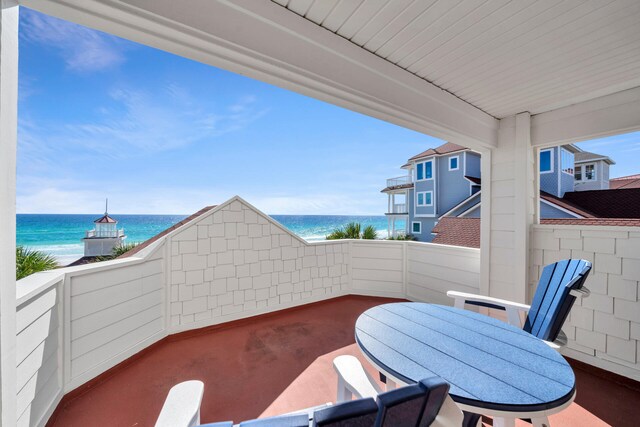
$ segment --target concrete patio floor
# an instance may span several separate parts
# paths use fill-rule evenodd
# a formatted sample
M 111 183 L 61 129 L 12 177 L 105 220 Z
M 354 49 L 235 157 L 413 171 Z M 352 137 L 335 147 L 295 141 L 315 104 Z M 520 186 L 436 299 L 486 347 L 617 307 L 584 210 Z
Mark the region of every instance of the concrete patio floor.
M 354 341 L 354 325 L 358 316 L 369 307 L 395 300 L 383 298 L 348 296 L 214 327 L 170 336 L 65 397 L 50 420 L 47 426 L 153 426 L 169 389 L 178 382 L 191 379 L 200 379 L 206 384 L 201 414 L 202 422 L 230 420 L 239 421 L 283 413 L 335 400 L 337 380 L 332 367 L 332 359 L 341 354 L 355 354 L 376 375 L 362 357 Z M 640 417 L 640 384 L 570 360 L 577 377 L 577 399 L 568 409 L 552 417 L 550 422 L 555 426 L 633 426 Z M 527 422 L 519 421 L 518 425 L 527 426 Z

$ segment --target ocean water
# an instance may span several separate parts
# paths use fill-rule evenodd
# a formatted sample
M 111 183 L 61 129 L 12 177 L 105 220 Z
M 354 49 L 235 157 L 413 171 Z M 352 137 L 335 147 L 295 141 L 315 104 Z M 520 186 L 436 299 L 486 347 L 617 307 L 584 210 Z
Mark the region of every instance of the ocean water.
M 85 231 L 93 228 L 93 221 L 102 215 L 17 214 L 17 244 L 52 254 L 64 265 L 77 259 L 83 255 L 83 246 L 81 239 L 85 236 Z M 326 235 L 330 233 L 335 229 L 351 222 L 360 222 L 363 226 L 372 225 L 378 230 L 378 238 L 387 238 L 387 219 L 383 216 L 342 216 L 320 215 L 273 215 L 272 217 L 294 233 L 308 241 L 324 240 Z M 112 215 L 113 218 L 119 221 L 118 228 L 124 228 L 127 242 L 141 242 L 146 240 L 185 218 L 183 215 Z

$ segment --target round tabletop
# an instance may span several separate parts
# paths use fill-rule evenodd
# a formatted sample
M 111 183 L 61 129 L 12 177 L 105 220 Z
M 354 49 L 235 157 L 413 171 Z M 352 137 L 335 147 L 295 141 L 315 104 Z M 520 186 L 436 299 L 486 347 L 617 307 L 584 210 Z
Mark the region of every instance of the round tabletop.
M 458 403 L 476 408 L 513 412 L 530 412 L 549 411 L 571 401 L 575 391 L 575 376 L 570 366 L 561 355 L 539 339 L 517 328 L 496 319 L 477 313 L 446 306 L 421 303 L 392 303 L 373 307 L 362 314 L 357 320 L 355 330 L 356 341 L 363 352 L 382 372 L 407 384 L 414 383 L 424 378 L 438 376 L 450 383 L 450 395 Z

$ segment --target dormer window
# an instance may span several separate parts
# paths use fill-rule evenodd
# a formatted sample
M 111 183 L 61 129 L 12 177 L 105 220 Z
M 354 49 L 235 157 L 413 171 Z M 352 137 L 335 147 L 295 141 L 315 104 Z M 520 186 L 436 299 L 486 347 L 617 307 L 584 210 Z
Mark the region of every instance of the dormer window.
M 449 171 L 452 171 L 459 170 L 459 156 L 454 156 L 449 158 Z
M 554 150 L 550 149 L 540 151 L 539 163 L 540 169 L 540 173 L 552 173 L 554 169 L 553 158 L 552 154 Z
M 433 162 L 434 161 L 430 160 L 425 162 L 419 163 L 416 166 L 416 180 L 420 181 L 421 180 L 427 180 L 433 178 Z
M 597 178 L 596 167 L 595 162 L 591 164 L 579 165 L 575 167 L 575 172 L 574 176 L 576 181 L 595 181 Z

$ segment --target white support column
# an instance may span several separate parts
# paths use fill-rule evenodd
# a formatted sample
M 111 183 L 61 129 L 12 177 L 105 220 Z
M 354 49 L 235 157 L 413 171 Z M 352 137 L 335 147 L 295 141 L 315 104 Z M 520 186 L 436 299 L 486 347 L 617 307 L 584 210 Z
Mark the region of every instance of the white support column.
M 480 269 L 480 286 L 479 290 L 481 295 L 489 295 L 490 269 L 491 253 L 492 241 L 491 236 L 492 232 L 491 225 L 491 196 L 492 156 L 492 150 L 486 150 L 481 153 L 481 175 L 485 181 L 484 185 L 481 191 L 481 236 L 480 259 L 481 266 Z
M 16 392 L 16 282 L 15 277 L 16 207 L 15 202 L 16 186 L 17 108 L 18 74 L 18 9 L 17 2 L 12 0 L 2 0 L 0 12 L 0 183 L 0 256 L 0 416 L 2 426 L 16 426 Z
M 481 291 L 491 296 L 521 302 L 526 302 L 526 296 L 529 260 L 529 233 L 535 217 L 535 204 L 538 199 L 535 194 L 534 150 L 531 146 L 531 129 L 529 112 L 501 120 L 497 148 L 491 150 L 491 156 L 482 155 L 483 179 L 488 183 L 483 185 L 482 204 L 482 232 Z

